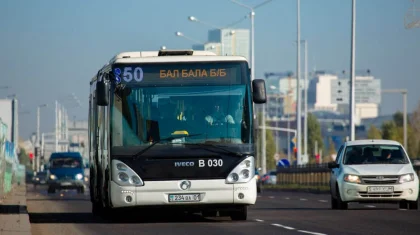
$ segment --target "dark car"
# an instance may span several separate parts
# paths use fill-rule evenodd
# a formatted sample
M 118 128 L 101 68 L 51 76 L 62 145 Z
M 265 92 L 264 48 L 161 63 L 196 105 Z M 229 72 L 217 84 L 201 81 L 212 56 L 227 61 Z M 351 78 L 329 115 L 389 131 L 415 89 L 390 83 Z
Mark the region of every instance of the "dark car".
M 57 190 L 64 189 L 77 189 L 78 193 L 84 193 L 85 187 L 84 179 L 85 179 L 83 159 L 79 152 L 56 152 L 51 155 L 49 162 L 49 166 L 48 193 L 53 193 Z
M 255 168 L 255 174 L 257 186 L 257 193 L 261 193 L 261 187 L 262 183 L 261 178 L 259 173 L 259 169 Z
M 36 187 L 38 185 L 44 185 L 46 184 L 48 179 L 47 172 L 43 171 L 44 172 L 36 172 L 32 178 L 32 182 L 34 187 Z

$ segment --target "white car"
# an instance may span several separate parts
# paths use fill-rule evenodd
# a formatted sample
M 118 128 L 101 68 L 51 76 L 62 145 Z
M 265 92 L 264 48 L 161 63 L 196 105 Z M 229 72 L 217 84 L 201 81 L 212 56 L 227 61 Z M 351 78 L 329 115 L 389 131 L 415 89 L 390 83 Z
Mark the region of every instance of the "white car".
M 371 203 L 399 203 L 400 208 L 418 210 L 419 183 L 419 179 L 407 154 L 403 146 L 399 142 L 388 140 L 357 140 L 347 142 L 342 145 L 339 150 L 335 161 L 328 164 L 328 166 L 332 171 L 330 180 L 331 200 L 332 209 L 348 209 L 348 202 Z

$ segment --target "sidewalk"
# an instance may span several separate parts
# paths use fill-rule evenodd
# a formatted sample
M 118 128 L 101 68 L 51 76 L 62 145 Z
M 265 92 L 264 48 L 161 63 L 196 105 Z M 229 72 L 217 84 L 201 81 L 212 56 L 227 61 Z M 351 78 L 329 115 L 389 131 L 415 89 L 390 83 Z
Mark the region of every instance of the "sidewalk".
M 28 212 L 27 213 L 26 194 L 26 185 L 21 185 L 19 186 L 15 186 L 10 194 L 9 193 L 5 199 L 0 199 L 0 235 L 9 235 L 14 234 L 31 235 L 31 229 Z

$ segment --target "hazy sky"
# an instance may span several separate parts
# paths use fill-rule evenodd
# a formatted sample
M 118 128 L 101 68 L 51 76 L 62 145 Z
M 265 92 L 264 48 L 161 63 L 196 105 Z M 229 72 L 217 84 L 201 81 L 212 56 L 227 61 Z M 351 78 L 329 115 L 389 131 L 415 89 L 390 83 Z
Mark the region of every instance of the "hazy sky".
M 0 90 L 1 98 L 11 94 L 17 94 L 21 104 L 21 111 L 31 111 L 20 117 L 20 135 L 25 138 L 36 129 L 36 106 L 45 103 L 51 105 L 42 111 L 41 131 L 51 131 L 54 125 L 54 102 L 57 98 L 68 105 L 70 114 L 78 119 L 87 119 L 89 82 L 99 68 L 118 52 L 125 51 L 158 50 L 162 44 L 171 49 L 180 48 L 191 48 L 192 42 L 174 35 L 175 31 L 180 31 L 192 38 L 202 41 L 206 41 L 209 28 L 201 24 L 189 22 L 187 18 L 190 14 L 204 21 L 221 26 L 227 25 L 243 17 L 249 11 L 227 0 L 125 0 L 121 1 L 101 0 L 73 0 L 69 1 L 45 0 L 2 0 L 0 11 L 0 68 L 3 72 L 0 79 L 0 86 L 11 86 L 9 90 Z M 409 111 L 414 109 L 420 97 L 420 28 L 408 30 L 404 29 L 404 16 L 411 5 L 411 0 L 358 0 L 357 4 L 356 57 L 356 70 L 364 70 L 369 68 L 374 76 L 381 78 L 383 88 L 409 88 Z M 309 48 L 309 67 L 313 68 L 338 71 L 344 70 L 349 71 L 350 65 L 351 0 L 301 0 L 301 37 L 308 40 Z M 262 77 L 265 72 L 296 70 L 296 48 L 293 43 L 296 38 L 296 0 L 276 0 L 256 10 L 255 35 L 256 77 Z M 388 114 L 402 109 L 402 99 L 400 95 L 385 94 L 383 98 L 382 114 Z M 75 104 L 67 97 L 73 92 L 83 103 L 83 108 L 69 109 Z M 251 22 L 247 20 L 236 26 L 242 28 L 249 28 Z M 254 6 L 263 0 L 241 0 Z

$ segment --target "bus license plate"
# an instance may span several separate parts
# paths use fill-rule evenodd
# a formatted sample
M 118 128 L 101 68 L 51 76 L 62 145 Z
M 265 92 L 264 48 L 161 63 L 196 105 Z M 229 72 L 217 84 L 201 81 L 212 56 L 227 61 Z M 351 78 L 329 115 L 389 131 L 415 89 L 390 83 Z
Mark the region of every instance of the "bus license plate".
M 199 202 L 200 200 L 200 194 L 170 194 L 169 197 L 169 202 Z
M 61 186 L 68 186 L 72 185 L 71 182 L 63 182 L 62 181 Z

